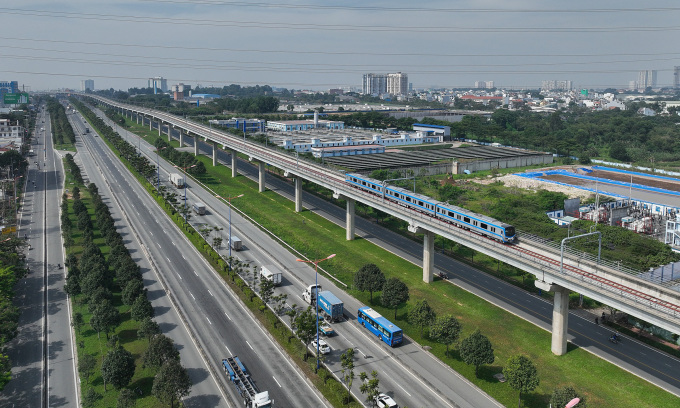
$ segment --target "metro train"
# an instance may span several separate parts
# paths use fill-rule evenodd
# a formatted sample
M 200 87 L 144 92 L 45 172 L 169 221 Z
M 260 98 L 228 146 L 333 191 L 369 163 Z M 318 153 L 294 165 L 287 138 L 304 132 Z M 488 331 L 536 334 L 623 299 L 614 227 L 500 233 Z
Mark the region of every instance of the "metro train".
M 460 227 L 491 238 L 503 243 L 511 243 L 515 241 L 515 230 L 513 226 L 483 215 L 478 214 L 459 207 L 435 200 L 430 197 L 411 192 L 405 189 L 385 184 L 381 181 L 357 174 L 346 173 L 345 180 L 351 186 L 374 194 L 406 207 Z

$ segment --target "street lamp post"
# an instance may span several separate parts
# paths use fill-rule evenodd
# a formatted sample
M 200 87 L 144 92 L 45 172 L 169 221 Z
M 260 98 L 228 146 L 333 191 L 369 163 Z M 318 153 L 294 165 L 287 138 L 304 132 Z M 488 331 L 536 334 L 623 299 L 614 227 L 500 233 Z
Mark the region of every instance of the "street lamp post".
M 160 180 L 160 176 L 159 157 L 159 151 L 165 149 L 165 147 L 161 148 L 157 148 L 156 150 L 157 158 L 157 191 L 161 191 L 159 189 Z
M 237 195 L 239 196 L 224 197 L 217 195 L 215 196 L 218 198 L 228 201 L 229 207 L 229 235 L 228 239 L 229 239 L 228 243 L 229 253 L 229 258 L 231 258 L 232 254 L 231 249 L 232 251 L 232 245 L 231 241 L 232 237 L 231 224 L 231 206 L 232 208 L 231 200 L 234 199 L 242 197 L 244 194 Z M 231 270 L 231 262 L 229 262 L 229 266 Z
M 320 363 L 319 360 L 319 327 L 318 320 L 319 322 L 318 301 L 318 264 L 323 261 L 330 259 L 336 256 L 336 254 L 332 254 L 327 257 L 322 259 L 310 260 L 296 259 L 296 261 L 306 263 L 313 263 L 315 266 L 315 299 L 316 321 L 316 337 L 317 351 L 316 355 L 317 363 L 316 370 L 318 371 Z
M 187 222 L 187 202 L 186 204 L 187 196 L 186 192 L 187 184 L 187 169 L 191 168 L 196 166 L 197 165 L 193 165 L 191 166 L 186 167 L 176 166 L 173 167 L 177 168 L 182 169 L 185 176 L 184 179 L 184 209 L 184 213 L 185 225 Z

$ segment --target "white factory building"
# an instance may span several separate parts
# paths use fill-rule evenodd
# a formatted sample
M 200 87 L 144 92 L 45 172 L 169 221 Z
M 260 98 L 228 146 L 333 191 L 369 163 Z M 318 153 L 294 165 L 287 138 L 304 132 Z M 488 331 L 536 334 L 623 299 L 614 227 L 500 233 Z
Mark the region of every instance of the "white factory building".
M 385 147 L 416 145 L 427 143 L 438 143 L 443 141 L 443 135 L 435 135 L 428 132 L 417 132 L 415 133 L 406 133 L 392 137 L 384 137 L 381 135 L 373 135 L 372 139 L 357 140 L 353 140 L 352 136 L 345 136 L 340 140 L 324 141 L 323 143 L 320 138 L 311 138 L 310 142 L 306 143 L 295 143 L 290 139 L 284 140 L 280 147 L 291 150 L 295 150 L 301 153 L 308 152 L 314 152 L 314 149 L 323 149 L 340 147 L 361 146 L 383 146 L 382 153 Z

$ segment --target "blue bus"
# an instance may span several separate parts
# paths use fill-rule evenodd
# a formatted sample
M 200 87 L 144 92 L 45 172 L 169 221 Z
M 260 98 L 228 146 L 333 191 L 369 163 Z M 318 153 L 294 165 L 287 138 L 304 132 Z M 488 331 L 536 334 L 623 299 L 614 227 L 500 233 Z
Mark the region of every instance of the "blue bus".
M 401 343 L 403 339 L 403 330 L 392 323 L 368 306 L 364 306 L 359 309 L 358 314 L 358 322 L 378 337 L 387 344 L 393 347 Z

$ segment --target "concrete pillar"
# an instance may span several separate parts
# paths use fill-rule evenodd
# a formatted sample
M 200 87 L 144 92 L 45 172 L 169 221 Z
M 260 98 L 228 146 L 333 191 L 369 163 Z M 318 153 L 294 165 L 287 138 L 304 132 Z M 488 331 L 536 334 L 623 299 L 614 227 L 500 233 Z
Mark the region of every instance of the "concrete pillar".
M 160 137 L 162 133 L 162 123 L 159 119 L 157 122 L 158 132 L 158 136 Z
M 184 131 L 182 129 L 178 129 L 179 133 L 179 146 L 180 148 L 184 146 L 184 140 L 183 135 L 184 137 Z
M 237 176 L 237 153 L 236 151 L 232 149 L 230 154 L 231 158 L 231 164 L 232 174 L 232 178 Z
M 265 174 L 266 176 L 265 169 L 265 163 L 263 162 L 258 162 L 259 176 L 259 192 L 264 192 L 265 190 Z
M 140 117 L 139 113 L 137 113 L 135 114 L 136 122 L 138 125 L 139 123 Z
M 301 212 L 302 210 L 302 178 L 296 176 L 294 179 L 295 183 L 295 211 L 297 212 Z
M 199 155 L 199 140 L 197 135 L 196 134 L 193 138 L 194 144 L 194 155 L 197 156 Z
M 152 128 L 152 119 L 153 118 L 149 117 L 149 129 L 151 132 Z
M 217 142 L 213 142 L 212 145 L 212 162 L 213 166 L 217 166 L 217 155 L 218 147 Z
M 423 259 L 423 281 L 427 283 L 433 282 L 434 258 L 434 240 L 435 236 L 433 232 L 424 229 L 424 236 Z
M 559 286 L 555 286 L 552 328 L 552 338 L 551 351 L 556 355 L 560 356 L 566 354 L 567 350 L 568 313 L 569 307 L 569 290 Z
M 355 200 L 350 198 L 346 198 L 346 240 L 354 240 L 355 232 Z

